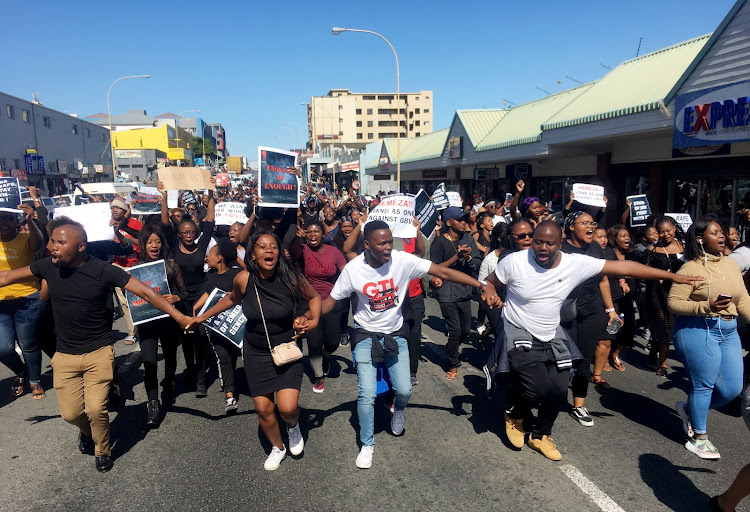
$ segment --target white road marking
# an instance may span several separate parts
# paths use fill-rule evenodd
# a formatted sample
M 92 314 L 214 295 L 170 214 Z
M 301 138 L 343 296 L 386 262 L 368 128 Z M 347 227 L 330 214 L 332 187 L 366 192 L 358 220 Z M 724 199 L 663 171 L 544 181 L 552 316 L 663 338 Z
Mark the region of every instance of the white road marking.
M 559 469 L 569 478 L 604 512 L 626 512 L 622 508 L 592 482 L 583 475 L 578 469 L 571 465 L 563 465 Z

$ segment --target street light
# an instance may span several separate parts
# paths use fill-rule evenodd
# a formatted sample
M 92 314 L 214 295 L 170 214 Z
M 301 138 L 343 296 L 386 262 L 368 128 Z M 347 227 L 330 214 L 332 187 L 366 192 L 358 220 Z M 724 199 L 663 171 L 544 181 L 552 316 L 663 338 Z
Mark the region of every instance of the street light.
M 115 180 L 116 169 L 115 160 L 114 148 L 112 138 L 112 126 L 111 117 L 110 98 L 110 94 L 113 86 L 120 81 L 127 79 L 136 78 L 142 78 L 149 79 L 151 75 L 135 75 L 131 76 L 127 76 L 119 78 L 113 82 L 110 86 L 108 90 L 107 96 L 108 116 L 109 127 L 110 133 L 110 139 L 111 155 L 113 170 L 113 180 Z
M 398 190 L 400 193 L 400 129 L 400 84 L 399 63 L 397 54 L 392 44 L 382 35 L 376 32 L 367 30 L 347 28 L 337 27 L 332 27 L 332 35 L 339 35 L 343 32 L 355 32 L 371 34 L 377 36 L 387 43 L 393 52 L 395 58 L 396 64 L 397 96 L 397 184 Z
M 298 123 L 294 122 L 282 122 L 282 125 L 295 125 L 298 129 L 300 137 L 300 144 L 303 144 L 303 140 L 302 129 L 300 125 Z M 301 148 L 301 150 L 303 149 L 305 148 Z
M 290 130 L 290 134 L 292 135 L 292 145 L 293 147 L 296 146 L 295 140 L 295 136 L 294 132 L 288 124 L 284 122 L 281 122 L 283 123 L 279 126 L 282 126 Z

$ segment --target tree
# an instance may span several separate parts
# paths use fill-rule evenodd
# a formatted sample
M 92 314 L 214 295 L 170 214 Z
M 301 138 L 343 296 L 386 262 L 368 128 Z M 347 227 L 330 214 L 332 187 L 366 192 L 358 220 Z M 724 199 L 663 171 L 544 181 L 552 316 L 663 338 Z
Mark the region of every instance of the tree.
M 193 136 L 191 146 L 193 153 L 194 157 L 202 157 L 204 152 L 203 144 L 203 140 L 201 137 Z M 208 157 L 215 157 L 217 153 L 215 149 L 208 139 L 205 143 L 205 155 Z

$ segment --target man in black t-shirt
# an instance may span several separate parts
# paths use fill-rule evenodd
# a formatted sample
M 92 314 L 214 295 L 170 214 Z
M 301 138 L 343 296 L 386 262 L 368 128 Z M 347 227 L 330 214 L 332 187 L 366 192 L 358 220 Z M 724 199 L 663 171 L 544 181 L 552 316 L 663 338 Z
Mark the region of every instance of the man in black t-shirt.
M 191 321 L 151 288 L 112 264 L 91 257 L 86 253 L 87 235 L 79 223 L 62 217 L 55 219 L 58 225 L 52 233 L 48 245 L 52 256 L 35 261 L 29 266 L 0 273 L 0 287 L 33 279 L 45 279 L 48 285 L 50 298 L 56 324 L 57 340 L 56 352 L 51 362 L 53 369 L 53 381 L 57 394 L 62 417 L 80 429 L 78 444 L 82 453 L 88 452 L 94 443 L 97 471 L 108 471 L 112 466 L 109 438 L 109 421 L 107 398 L 113 375 L 114 351 L 111 340 L 113 316 L 106 304 L 113 287 L 119 286 L 143 298 L 172 317 L 181 325 L 186 326 Z

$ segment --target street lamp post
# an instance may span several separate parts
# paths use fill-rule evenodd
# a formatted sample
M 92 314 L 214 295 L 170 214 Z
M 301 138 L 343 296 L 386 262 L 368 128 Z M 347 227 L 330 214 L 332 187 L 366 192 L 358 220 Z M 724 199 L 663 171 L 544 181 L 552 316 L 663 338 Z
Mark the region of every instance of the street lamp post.
M 150 75 L 135 75 L 131 76 L 127 76 L 119 78 L 113 82 L 110 86 L 108 90 L 107 96 L 108 118 L 110 134 L 110 139 L 111 155 L 113 171 L 113 180 L 115 180 L 116 169 L 114 148 L 112 138 L 112 124 L 111 117 L 110 98 L 110 94 L 112 89 L 114 85 L 120 81 L 127 79 L 136 78 L 150 78 Z
M 387 43 L 393 52 L 395 58 L 396 64 L 397 96 L 397 187 L 399 192 L 401 191 L 400 186 L 400 129 L 400 77 L 398 56 L 392 44 L 382 35 L 376 32 L 367 30 L 347 28 L 337 27 L 332 27 L 332 35 L 339 35 L 343 32 L 355 32 L 371 34 L 377 36 Z
M 293 147 L 296 146 L 295 136 L 294 131 L 290 128 L 288 124 L 284 122 L 283 121 L 281 125 L 290 130 L 290 133 L 292 137 L 292 145 Z

